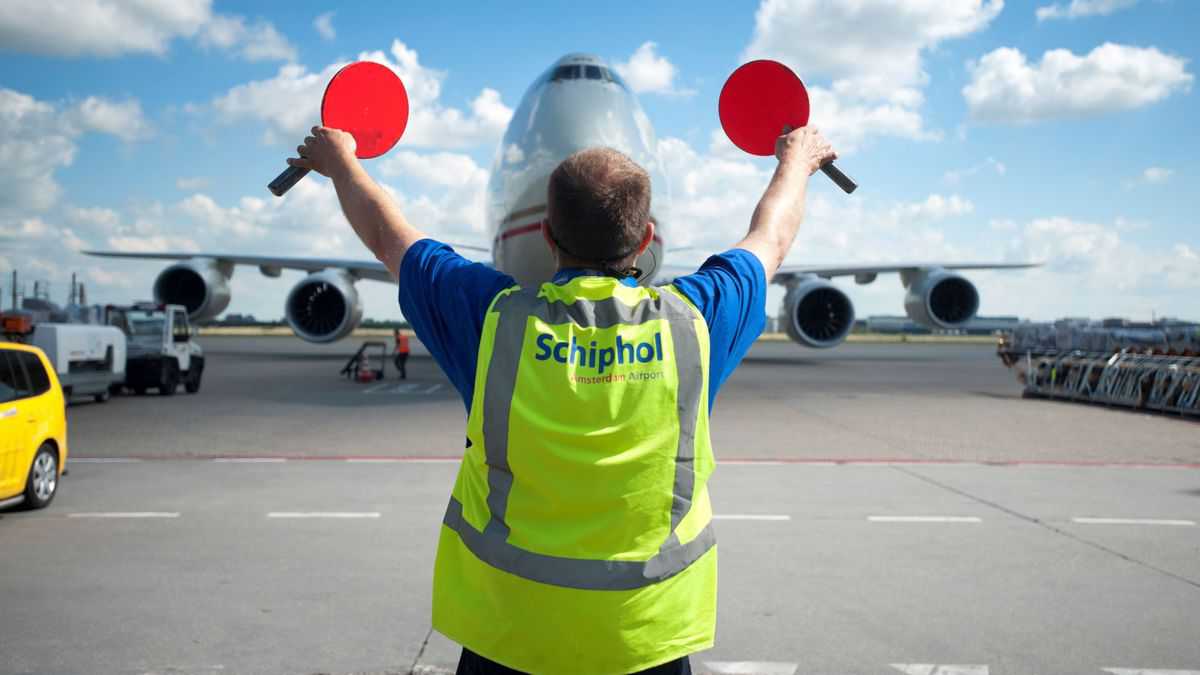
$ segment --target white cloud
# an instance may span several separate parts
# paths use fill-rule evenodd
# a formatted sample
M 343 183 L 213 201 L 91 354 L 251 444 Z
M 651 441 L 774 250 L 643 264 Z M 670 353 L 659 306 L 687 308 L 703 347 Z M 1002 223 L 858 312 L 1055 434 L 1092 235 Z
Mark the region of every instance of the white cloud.
M 331 11 L 322 14 L 316 17 L 313 22 L 314 28 L 322 39 L 329 41 L 336 39 L 336 32 L 332 22 L 332 18 L 336 13 Z
M 243 16 L 212 14 L 211 0 L 173 0 L 166 2 L 103 0 L 5 0 L 0 7 L 0 49 L 44 55 L 73 57 L 84 56 L 113 57 L 129 53 L 148 53 L 161 56 L 168 52 L 170 43 L 177 38 L 197 38 L 201 45 L 223 49 L 248 60 L 295 59 L 295 49 L 270 23 L 260 20 L 248 26 Z
M 634 52 L 627 61 L 615 63 L 614 67 L 636 93 L 652 93 L 668 95 L 689 96 L 695 94 L 694 90 L 677 88 L 675 82 L 678 71 L 677 67 L 666 58 L 656 53 L 657 43 L 648 40 Z
M 1055 19 L 1073 19 L 1097 15 L 1108 15 L 1121 10 L 1130 8 L 1137 4 L 1138 0 L 1072 0 L 1067 4 L 1057 3 L 1037 8 L 1036 15 L 1038 22 Z
M 22 93 L 7 89 L 0 89 L 0 122 L 7 131 L 0 140 L 0 214 L 44 210 L 57 202 L 61 190 L 54 178 L 55 170 L 72 164 L 77 149 L 74 140 L 76 132 L 72 125 L 65 124 L 53 106 Z
M 128 141 L 144 137 L 152 130 L 135 98 L 120 102 L 94 97 L 62 109 L 53 104 L 14 90 L 0 88 L 0 123 L 6 132 L 0 142 L 0 215 L 46 210 L 58 201 L 61 190 L 54 176 L 55 171 L 72 163 L 77 151 L 76 139 L 88 132 L 108 133 Z
M 870 136 L 891 136 L 922 140 L 941 140 L 941 133 L 925 129 L 919 109 L 902 104 L 887 102 L 866 102 L 819 87 L 808 87 L 812 113 L 809 123 L 829 139 L 835 150 L 842 155 L 853 152 Z
M 297 54 L 295 48 L 268 22 L 260 20 L 248 26 L 244 17 L 230 15 L 215 15 L 204 25 L 199 34 L 198 41 L 203 47 L 214 47 L 239 56 L 248 61 L 277 60 L 295 61 Z
M 102 232 L 114 232 L 120 223 L 120 216 L 115 210 L 101 207 L 69 207 L 63 210 L 68 220 L 75 224 L 91 230 Z
M 488 172 L 477 165 L 469 155 L 442 152 L 422 155 L 411 151 L 397 151 L 389 155 L 379 163 L 379 169 L 382 175 L 392 177 L 407 177 L 426 184 L 447 187 L 460 187 L 466 185 L 482 186 L 486 184 Z
M 150 124 L 144 115 L 139 101 L 132 99 L 117 102 L 93 96 L 87 98 L 68 109 L 65 114 L 65 118 L 78 126 L 81 130 L 107 133 L 128 142 L 149 137 L 153 131 Z
M 986 169 L 991 169 L 997 176 L 1002 176 L 1006 174 L 1007 169 L 1006 165 L 992 157 L 987 157 L 984 162 L 969 167 L 964 169 L 946 171 L 943 176 L 943 180 L 948 184 L 957 185 L 965 178 L 974 176 L 982 171 Z
M 1142 172 L 1142 179 L 1148 183 L 1159 183 L 1168 180 L 1174 172 L 1170 169 L 1161 167 L 1149 167 Z
M 195 191 L 204 189 L 209 186 L 210 180 L 206 177 L 181 177 L 176 180 L 176 186 L 179 190 L 186 191 Z
M 931 194 L 924 200 L 920 202 L 899 204 L 893 208 L 893 213 L 897 219 L 919 222 L 941 220 L 968 214 L 974 212 L 974 206 L 972 202 L 958 195 L 952 195 L 948 197 L 938 194 Z
M 964 37 L 985 28 L 1001 11 L 1004 0 L 959 0 L 955 2 L 936 0 L 861 0 L 831 3 L 820 0 L 764 0 L 757 12 L 754 36 L 742 59 L 773 58 L 798 67 L 801 77 L 825 76 L 852 81 L 856 88 L 886 95 L 903 88 L 924 85 L 927 78 L 921 63 L 922 53 L 947 40 Z
M 1075 118 L 1142 107 L 1159 101 L 1176 92 L 1188 91 L 1194 78 L 1186 69 L 1186 60 L 1155 49 L 1105 43 L 1082 58 L 1063 48 L 1046 52 L 1038 64 L 1030 65 L 1021 51 L 1011 48 L 1001 48 L 988 53 L 977 62 L 969 64 L 971 82 L 962 90 L 972 118 L 983 122 L 1022 123 L 1051 119 Z
M 170 2 L 116 2 L 109 0 L 8 0 L 0 4 L 0 43 L 10 50 L 56 56 L 72 56 L 91 55 L 110 57 L 126 53 L 146 52 L 161 55 L 166 53 L 169 43 L 177 37 L 192 37 L 211 17 L 211 0 L 174 0 Z
M 471 104 L 471 114 L 444 105 L 439 101 L 444 73 L 421 66 L 417 53 L 396 39 L 387 55 L 383 51 L 362 52 L 357 59 L 378 62 L 391 68 L 403 80 L 409 99 L 410 115 L 402 143 L 409 147 L 465 148 L 498 140 L 512 114 L 495 90 L 485 88 Z M 255 119 L 267 123 L 270 130 L 285 137 L 289 146 L 295 144 L 319 118 L 319 103 L 326 84 L 345 63 L 328 64 L 321 72 L 309 72 L 304 66 L 293 64 L 284 65 L 274 78 L 237 85 L 210 103 L 223 122 Z
M 871 135 L 894 136 L 925 140 L 937 139 L 942 135 L 925 129 L 920 111 L 924 98 L 921 91 L 929 81 L 922 62 L 923 54 L 943 42 L 968 36 L 985 28 L 1003 9 L 1003 0 L 857 0 L 853 2 L 825 2 L 821 0 L 764 0 L 757 11 L 755 32 L 741 59 L 771 58 L 790 65 L 809 86 L 814 124 L 826 131 L 837 149 L 844 152 Z M 810 86 L 823 80 L 831 82 L 828 86 Z

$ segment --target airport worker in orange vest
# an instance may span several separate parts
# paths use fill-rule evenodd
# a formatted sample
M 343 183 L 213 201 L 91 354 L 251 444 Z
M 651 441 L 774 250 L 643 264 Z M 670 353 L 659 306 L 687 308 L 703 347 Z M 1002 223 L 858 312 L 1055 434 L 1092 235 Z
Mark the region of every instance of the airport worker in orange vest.
M 397 328 L 394 332 L 395 345 L 394 350 L 395 354 L 394 358 L 394 362 L 401 379 L 406 379 L 406 363 L 410 354 L 409 339 L 408 335 Z

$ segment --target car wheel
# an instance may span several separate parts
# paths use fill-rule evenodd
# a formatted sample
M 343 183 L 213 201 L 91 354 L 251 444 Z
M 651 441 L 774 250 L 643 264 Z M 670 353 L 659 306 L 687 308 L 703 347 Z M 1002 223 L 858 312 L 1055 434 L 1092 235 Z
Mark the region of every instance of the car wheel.
M 200 389 L 204 363 L 204 359 L 193 359 L 191 367 L 184 382 L 185 389 L 190 394 L 196 394 Z
M 110 392 L 106 389 L 105 391 L 94 394 L 94 399 L 96 403 L 103 403 L 109 400 L 110 396 Z
M 159 394 L 165 396 L 170 396 L 175 394 L 179 384 L 180 378 L 177 362 L 169 361 L 164 364 L 159 387 Z
M 26 483 L 24 506 L 29 509 L 40 509 L 48 505 L 53 499 L 56 493 L 59 479 L 57 454 L 49 443 L 45 443 L 38 450 L 31 465 Z

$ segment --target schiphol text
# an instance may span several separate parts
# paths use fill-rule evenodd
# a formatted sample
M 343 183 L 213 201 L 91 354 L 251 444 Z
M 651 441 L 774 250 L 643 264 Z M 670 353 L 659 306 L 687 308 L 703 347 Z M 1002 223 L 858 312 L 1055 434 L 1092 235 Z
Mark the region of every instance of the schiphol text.
M 612 346 L 599 347 L 597 341 L 593 340 L 587 347 L 579 343 L 573 335 L 569 341 L 557 341 L 553 334 L 541 333 L 536 338 L 537 352 L 534 357 L 541 362 L 552 358 L 559 363 L 575 365 L 580 368 L 596 369 L 598 374 L 602 374 L 613 365 L 644 363 L 663 360 L 663 350 L 661 333 L 655 333 L 652 340 L 641 342 L 626 341 L 618 334 Z

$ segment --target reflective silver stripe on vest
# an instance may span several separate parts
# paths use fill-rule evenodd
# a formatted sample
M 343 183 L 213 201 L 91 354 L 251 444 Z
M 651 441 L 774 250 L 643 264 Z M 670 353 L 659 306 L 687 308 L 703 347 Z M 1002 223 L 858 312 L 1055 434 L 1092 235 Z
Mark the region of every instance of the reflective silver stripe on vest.
M 677 575 L 716 544 L 711 521 L 694 540 L 681 545 L 675 529 L 691 507 L 694 485 L 694 440 L 704 376 L 695 324 L 698 315 L 683 301 L 664 289 L 657 299 L 646 298 L 631 307 L 612 297 L 596 301 L 578 299 L 570 304 L 538 298 L 538 289 L 523 289 L 498 297 L 491 310 L 499 314 L 483 399 L 483 435 L 488 471 L 489 494 L 486 501 L 491 518 L 481 533 L 463 518 L 461 502 L 451 497 L 444 520 L 476 557 L 496 568 L 533 581 L 584 590 L 633 590 Z M 510 530 L 504 519 L 513 478 L 508 462 L 508 425 L 528 320 L 532 316 L 554 325 L 572 322 L 583 327 L 607 328 L 617 325 L 637 325 L 656 320 L 669 320 L 678 379 L 677 410 L 680 432 L 677 446 L 670 533 L 656 555 L 645 561 L 615 561 L 567 558 L 534 553 L 506 542 Z

